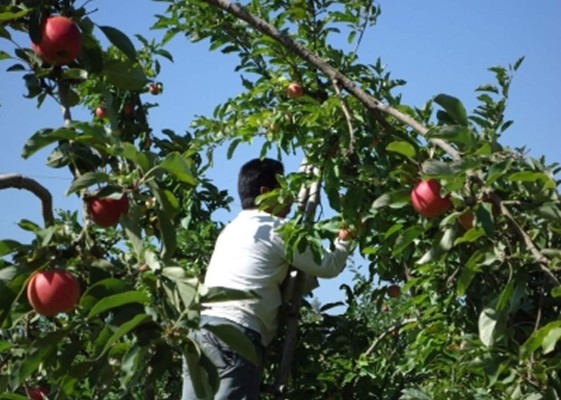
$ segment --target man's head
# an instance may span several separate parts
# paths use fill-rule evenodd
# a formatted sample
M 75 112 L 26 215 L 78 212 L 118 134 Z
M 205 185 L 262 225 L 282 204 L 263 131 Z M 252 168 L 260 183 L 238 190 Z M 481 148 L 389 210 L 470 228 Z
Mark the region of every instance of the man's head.
M 266 158 L 264 159 L 254 159 L 243 165 L 240 171 L 238 179 L 238 191 L 242 206 L 244 210 L 257 208 L 256 200 L 258 196 L 268 192 L 280 186 L 276 175 L 284 175 L 284 167 L 282 163 L 276 160 Z M 281 216 L 285 216 L 288 212 Z

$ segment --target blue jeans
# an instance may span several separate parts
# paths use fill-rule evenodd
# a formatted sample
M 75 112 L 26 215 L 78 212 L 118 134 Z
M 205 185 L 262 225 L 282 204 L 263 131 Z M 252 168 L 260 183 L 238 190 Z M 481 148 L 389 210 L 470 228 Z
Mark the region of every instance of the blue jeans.
M 258 367 L 238 354 L 212 333 L 204 329 L 192 332 L 190 336 L 201 348 L 217 368 L 220 379 L 220 386 L 213 400 L 258 400 L 260 388 L 262 371 L 263 349 L 258 333 L 228 320 L 222 318 L 203 316 L 200 324 L 216 325 L 221 324 L 229 324 L 239 329 L 246 334 L 255 346 L 259 362 Z M 183 364 L 183 392 L 181 400 L 195 400 L 200 399 L 195 395 L 185 358 Z

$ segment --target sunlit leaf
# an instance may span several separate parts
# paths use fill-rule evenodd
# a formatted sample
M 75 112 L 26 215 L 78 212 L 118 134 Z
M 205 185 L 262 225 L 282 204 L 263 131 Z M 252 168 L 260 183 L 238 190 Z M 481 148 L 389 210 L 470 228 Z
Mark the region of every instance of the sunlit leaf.
M 416 151 L 414 147 L 410 143 L 403 141 L 394 141 L 389 144 L 386 148 L 387 151 L 395 152 L 403 155 L 410 158 L 414 158 L 416 155 Z
M 108 174 L 101 172 L 88 172 L 75 179 L 69 188 L 66 193 L 67 196 L 74 193 L 87 188 L 95 184 L 104 183 L 108 182 L 110 180 L 110 176 Z
M 489 347 L 493 345 L 495 340 L 495 330 L 497 326 L 499 319 L 499 313 L 495 310 L 491 308 L 485 308 L 480 314 L 478 323 L 479 329 L 479 335 L 480 339 L 485 346 Z
M 160 167 L 168 172 L 174 176 L 174 177 L 183 182 L 192 185 L 196 185 L 197 182 L 193 175 L 189 166 L 185 160 L 181 156 L 178 152 L 172 152 L 167 155 L 160 165 Z
M 100 300 L 93 306 L 88 315 L 88 320 L 102 313 L 107 311 L 127 304 L 134 303 L 148 303 L 150 300 L 148 296 L 144 293 L 139 291 L 129 291 L 120 293 L 105 297 Z

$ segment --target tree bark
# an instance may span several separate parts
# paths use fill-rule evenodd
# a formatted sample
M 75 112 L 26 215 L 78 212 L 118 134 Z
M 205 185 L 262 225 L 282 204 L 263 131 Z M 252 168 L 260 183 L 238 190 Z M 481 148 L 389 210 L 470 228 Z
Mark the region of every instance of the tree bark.
M 54 223 L 53 207 L 52 196 L 49 190 L 33 179 L 24 176 L 19 174 L 2 174 L 0 177 L 0 190 L 8 188 L 24 189 L 30 191 L 40 199 L 42 204 L 42 214 L 45 226 L 48 227 Z

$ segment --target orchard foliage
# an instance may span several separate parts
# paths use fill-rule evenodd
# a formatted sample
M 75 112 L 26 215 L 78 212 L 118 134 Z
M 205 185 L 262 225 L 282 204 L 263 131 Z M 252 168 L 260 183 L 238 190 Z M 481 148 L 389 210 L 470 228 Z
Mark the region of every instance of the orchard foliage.
M 38 102 L 57 101 L 63 107 L 62 126 L 43 129 L 31 136 L 21 153 L 26 158 L 48 146 L 47 166 L 68 169 L 74 178 L 66 193 L 84 199 L 84 212 L 62 212 L 45 226 L 25 220 L 18 225 L 36 235 L 31 243 L 0 241 L 0 394 L 0 398 L 19 399 L 36 387 L 48 387 L 49 399 L 178 398 L 180 390 L 181 354 L 185 355 L 199 390 L 210 395 L 216 384 L 215 369 L 186 334 L 198 326 L 198 315 L 205 302 L 251 295 L 205 289 L 199 282 L 221 224 L 213 220 L 214 211 L 228 207 L 230 198 L 205 177 L 217 147 L 226 146 L 231 157 L 240 143 L 260 145 L 260 155 L 303 154 L 319 174 L 291 173 L 265 202 L 295 197 L 300 187 L 319 180 L 326 209 L 334 210 L 338 217 L 321 216 L 305 224 L 299 212 L 283 231 L 291 252 L 308 244 L 317 251 L 325 238 L 333 239 L 341 224 L 354 230 L 364 266 L 358 268 L 352 285 L 345 285 L 345 310 L 340 316 L 327 313 L 334 305 L 309 304 L 303 312 L 300 340 L 287 399 L 442 399 L 556 399 L 561 397 L 559 370 L 561 225 L 558 166 L 500 144 L 511 123 L 504 118 L 512 79 L 522 60 L 506 67 L 491 67 L 494 82 L 475 88 L 479 105 L 470 113 L 453 95 L 437 94 L 420 109 L 404 105 L 398 92 L 406 82 L 392 77 L 381 60 L 363 65 L 356 54 L 363 34 L 380 16 L 380 6 L 370 1 L 246 1 L 246 11 L 277 29 L 263 34 L 263 24 L 243 22 L 222 0 L 190 1 L 163 0 L 169 8 L 154 24 L 166 33 L 162 43 L 137 36 L 140 49 L 117 27 L 98 25 L 93 14 L 73 1 L 0 1 L 0 39 L 15 43 L 13 53 L 0 52 L 10 71 L 22 74 L 28 97 Z M 165 96 L 165 83 L 157 82 L 162 60 L 174 60 L 165 43 L 180 33 L 190 40 L 239 57 L 238 71 L 245 91 L 217 106 L 212 115 L 196 117 L 189 133 L 153 132 L 148 117 L 156 94 Z M 81 297 L 77 310 L 49 318 L 34 313 L 24 294 L 32 273 L 56 268 L 70 271 L 81 280 Z M 50 14 L 70 17 L 82 31 L 82 50 L 77 59 L 64 66 L 47 65 L 31 50 L 31 41 L 39 42 L 41 21 Z M 411 191 L 422 178 L 438 180 L 443 198 L 449 196 L 452 208 L 430 219 L 419 215 L 411 205 Z M 349 91 L 347 86 L 291 51 L 289 36 L 341 73 L 366 93 L 387 106 L 374 109 Z M 129 198 L 128 212 L 120 214 L 118 226 L 100 227 L 89 218 L 88 202 L 94 197 L 120 198 L 123 194 Z M 282 333 L 270 350 L 265 384 L 273 383 L 282 344 Z M 226 329 L 216 332 L 251 358 L 246 341 Z M 74 106 L 91 110 L 91 120 L 78 122 L 71 117 Z M 472 228 L 460 223 L 459 216 L 473 215 Z M 401 295 L 391 297 L 387 287 L 401 285 Z M 291 82 L 300 85 L 303 95 L 287 91 Z M 341 49 L 333 45 L 341 37 L 348 42 Z

